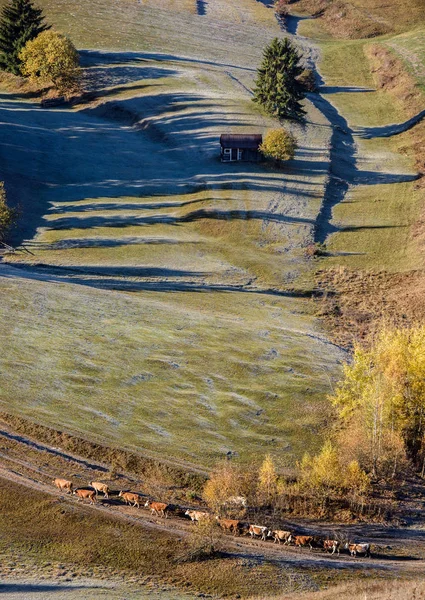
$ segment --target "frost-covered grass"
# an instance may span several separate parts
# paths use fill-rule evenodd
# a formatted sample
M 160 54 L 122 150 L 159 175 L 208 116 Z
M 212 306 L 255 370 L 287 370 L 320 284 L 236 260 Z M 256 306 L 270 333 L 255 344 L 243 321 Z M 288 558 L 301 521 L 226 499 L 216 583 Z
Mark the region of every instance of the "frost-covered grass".
M 0 144 L 0 158 L 7 161 L 10 198 L 20 202 L 24 213 L 17 233 L 34 255 L 11 255 L 0 273 L 3 351 L 0 357 L 2 406 L 50 425 L 85 433 L 112 443 L 208 466 L 231 450 L 246 458 L 272 451 L 281 463 L 290 463 L 307 448 L 318 448 L 330 382 L 339 372 L 340 351 L 323 338 L 305 297 L 312 285 L 312 265 L 304 255 L 319 210 L 327 168 L 328 123 L 310 103 L 307 127 L 291 126 L 300 142 L 296 158 L 281 171 L 261 164 L 222 164 L 219 159 L 219 135 L 224 132 L 262 132 L 274 124 L 251 104 L 249 91 L 264 41 L 277 31 L 273 14 L 255 0 L 242 0 L 233 4 L 241 18 L 227 21 L 226 3 L 210 0 L 205 18 L 184 11 L 169 11 L 121 2 L 123 35 L 118 51 L 84 51 L 83 59 L 90 85 L 101 91 L 98 103 L 73 109 L 40 110 L 36 105 L 11 98 L 0 106 L 6 144 Z M 170 56 L 143 50 L 143 34 L 136 38 L 126 11 L 146 10 L 139 27 L 148 27 L 145 16 L 157 23 L 163 51 L 175 44 Z M 92 16 L 78 3 L 72 11 L 55 13 L 59 17 L 85 23 L 77 42 L 87 47 Z M 106 1 L 96 23 L 106 34 L 96 39 L 96 28 L 92 29 L 93 43 L 106 47 L 115 25 Z M 270 13 L 269 25 L 253 25 L 250 10 Z M 231 37 L 232 53 L 225 52 L 219 40 Z M 182 59 L 178 52 L 196 57 Z

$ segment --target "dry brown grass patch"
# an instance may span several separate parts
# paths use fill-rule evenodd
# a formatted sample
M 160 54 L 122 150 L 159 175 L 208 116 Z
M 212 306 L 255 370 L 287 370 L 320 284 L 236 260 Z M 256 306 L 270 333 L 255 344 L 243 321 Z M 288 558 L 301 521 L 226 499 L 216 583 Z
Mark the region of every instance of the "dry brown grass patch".
M 324 321 L 336 343 L 349 348 L 356 342 L 364 340 L 385 322 L 401 327 L 424 321 L 425 317 L 425 272 L 421 271 L 395 274 L 386 272 L 367 272 L 341 268 L 318 271 L 317 284 L 322 293 L 316 298 L 318 314 Z
M 325 29 L 334 37 L 349 39 L 369 38 L 393 32 L 403 31 L 416 24 L 423 23 L 425 16 L 425 6 L 422 0 L 390 0 L 384 3 L 379 0 L 300 0 L 294 4 L 294 10 L 298 13 L 307 14 L 319 18 Z

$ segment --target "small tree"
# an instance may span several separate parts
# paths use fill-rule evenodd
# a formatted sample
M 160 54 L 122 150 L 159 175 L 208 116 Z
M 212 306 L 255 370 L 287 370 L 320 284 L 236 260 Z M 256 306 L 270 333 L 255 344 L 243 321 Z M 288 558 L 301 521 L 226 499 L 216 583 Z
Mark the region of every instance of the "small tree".
M 265 458 L 259 470 L 258 479 L 258 490 L 260 498 L 268 503 L 271 503 L 277 494 L 277 482 L 278 478 L 272 457 L 268 454 Z
M 266 158 L 270 158 L 279 161 L 286 161 L 294 158 L 295 152 L 297 146 L 295 137 L 289 132 L 282 128 L 277 129 L 272 129 L 268 131 L 264 137 L 263 143 L 260 146 L 260 150 Z
M 298 82 L 303 86 L 306 92 L 315 92 L 317 88 L 315 74 L 313 70 L 309 69 L 304 69 L 298 78 Z
M 207 560 L 216 556 L 221 550 L 223 546 L 223 535 L 218 525 L 217 521 L 210 516 L 199 521 L 197 525 L 193 527 L 186 539 L 181 553 L 177 556 L 177 562 L 193 562 Z
M 13 225 L 16 219 L 17 215 L 17 211 L 9 207 L 7 203 L 7 198 L 5 189 L 4 182 L 0 182 L 0 241 L 3 241 L 7 233 Z
M 51 83 L 55 86 L 59 93 L 68 93 L 73 91 L 78 88 L 81 75 L 79 64 L 79 56 L 77 51 L 71 41 L 65 36 L 59 33 L 52 31 L 45 31 L 38 36 L 35 40 L 29 41 L 21 51 L 19 57 L 22 62 L 21 69 L 22 74 L 29 77 L 32 80 L 45 85 Z
M 296 48 L 288 38 L 281 40 L 275 38 L 263 53 L 263 60 L 258 72 L 254 94 L 254 101 L 262 106 L 268 114 L 279 119 L 301 119 L 305 113 L 300 103 L 306 95 L 303 85 L 297 80 L 303 71 L 301 63 L 301 56 Z
M 51 27 L 45 24 L 41 9 L 35 8 L 31 0 L 11 0 L 7 5 L 3 7 L 0 19 L 0 68 L 16 75 L 20 74 L 20 69 L 21 61 L 19 57 L 20 52 L 29 40 L 35 39 L 42 32 L 47 30 Z

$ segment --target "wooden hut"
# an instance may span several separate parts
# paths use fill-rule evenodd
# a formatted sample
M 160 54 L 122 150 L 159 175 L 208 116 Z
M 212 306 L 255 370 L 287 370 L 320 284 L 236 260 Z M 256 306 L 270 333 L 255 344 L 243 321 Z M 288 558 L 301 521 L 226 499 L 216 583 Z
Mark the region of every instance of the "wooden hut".
M 241 161 L 258 162 L 261 158 L 261 154 L 259 148 L 262 142 L 262 134 L 222 134 L 220 138 L 221 152 L 221 160 L 224 162 Z

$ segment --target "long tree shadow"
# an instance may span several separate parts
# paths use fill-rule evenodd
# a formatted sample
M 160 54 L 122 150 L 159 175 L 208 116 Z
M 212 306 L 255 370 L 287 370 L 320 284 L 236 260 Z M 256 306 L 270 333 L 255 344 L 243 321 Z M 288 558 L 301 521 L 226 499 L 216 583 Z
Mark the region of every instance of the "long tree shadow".
M 47 228 L 51 230 L 78 229 L 83 229 L 111 227 L 121 228 L 138 226 L 167 225 L 176 226 L 185 223 L 189 223 L 207 219 L 224 221 L 243 220 L 247 221 L 254 220 L 261 220 L 265 222 L 272 222 L 294 224 L 305 224 L 314 225 L 316 220 L 299 217 L 292 217 L 276 213 L 265 211 L 243 210 L 223 210 L 201 209 L 182 216 L 163 215 L 147 216 L 123 216 L 119 215 L 111 216 L 102 216 L 104 215 L 85 217 L 62 217 L 52 221 L 47 221 Z
M 124 236 L 119 238 L 77 238 L 63 239 L 59 241 L 50 243 L 45 243 L 34 241 L 29 241 L 25 243 L 25 247 L 35 251 L 40 250 L 61 250 L 78 249 L 101 248 L 115 248 L 133 245 L 164 245 L 199 244 L 194 240 L 185 240 L 184 242 L 171 238 L 149 238 Z
M 69 283 L 102 289 L 132 292 L 148 291 L 157 292 L 185 292 L 208 293 L 213 292 L 255 294 L 262 295 L 295 298 L 311 298 L 312 290 L 296 290 L 290 289 L 286 290 L 270 288 L 258 288 L 250 286 L 226 284 L 217 284 L 201 281 L 179 280 L 177 276 L 174 280 L 170 269 L 170 280 L 163 279 L 154 281 L 132 280 L 126 278 L 115 273 L 117 267 L 112 267 L 114 276 L 108 276 L 108 267 L 103 267 L 103 273 L 96 272 L 97 277 L 90 277 L 88 272 L 78 267 L 73 272 L 71 267 L 62 267 L 47 265 L 30 266 L 15 264 L 12 272 L 18 272 L 21 277 L 31 279 L 61 283 Z M 0 278 L 16 277 L 16 275 L 0 267 Z M 188 272 L 188 279 L 196 277 L 196 273 Z M 135 275 L 128 274 L 128 276 L 135 277 Z M 123 266 L 123 270 L 128 268 Z
M 334 207 L 344 200 L 350 185 L 377 185 L 409 182 L 418 179 L 419 174 L 403 174 L 376 172 L 359 170 L 357 166 L 356 147 L 353 132 L 347 121 L 327 99 L 316 94 L 309 94 L 309 99 L 326 117 L 332 125 L 329 177 L 325 187 L 325 191 L 322 206 L 316 221 L 314 242 L 324 243 L 327 237 L 339 229 L 331 224 Z
M 136 64 L 130 66 L 126 65 L 106 67 L 92 67 L 84 71 L 83 80 L 85 86 L 91 90 L 98 91 L 107 88 L 122 86 L 148 79 L 159 79 L 167 77 L 172 77 L 178 75 L 178 71 L 167 68 L 147 66 L 140 66 Z
M 251 68 L 231 63 L 216 62 L 209 60 L 176 55 L 167 53 L 131 51 L 123 52 L 115 52 L 96 50 L 81 50 L 80 55 L 86 64 L 107 64 L 142 61 L 143 62 L 149 62 L 153 61 L 170 63 L 174 62 L 179 63 L 188 63 L 208 65 L 215 67 L 223 67 L 239 69 L 245 71 L 252 72 L 256 72 L 256 68 Z
M 364 139 L 383 138 L 401 134 L 410 129 L 420 122 L 425 116 L 425 109 L 401 124 L 391 124 L 379 127 L 368 127 L 360 128 L 355 130 L 356 135 Z
M 211 201 L 231 201 L 232 198 L 221 199 L 219 198 L 199 198 L 201 199 L 189 200 L 181 202 L 178 201 L 141 203 L 127 203 L 107 202 L 79 205 L 78 204 L 62 206 L 58 205 L 53 206 L 50 210 L 56 214 L 71 212 L 79 212 L 77 213 L 104 211 L 114 211 L 159 210 L 167 208 L 179 208 L 195 204 Z

